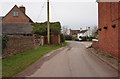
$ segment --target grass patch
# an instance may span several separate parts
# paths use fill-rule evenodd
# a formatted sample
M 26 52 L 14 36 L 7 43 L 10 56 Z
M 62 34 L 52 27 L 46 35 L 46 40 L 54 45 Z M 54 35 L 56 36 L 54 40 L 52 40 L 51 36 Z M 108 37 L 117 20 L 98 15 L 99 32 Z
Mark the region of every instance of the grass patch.
M 105 56 L 105 53 L 102 53 L 99 55 L 104 56 Z
M 2 60 L 2 75 L 4 79 L 9 77 L 10 79 L 12 77 L 26 68 L 30 65 L 32 64 L 37 60 L 47 53 L 51 51 L 59 48 L 62 47 L 61 45 L 54 45 L 50 46 L 45 46 L 41 47 L 43 46 L 37 48 L 37 49 L 27 51 L 13 56 L 6 58 Z M 64 46 L 68 44 L 65 42 L 64 44 L 63 42 L 63 46 Z
M 114 58 L 112 56 L 108 55 L 105 57 L 112 58 Z

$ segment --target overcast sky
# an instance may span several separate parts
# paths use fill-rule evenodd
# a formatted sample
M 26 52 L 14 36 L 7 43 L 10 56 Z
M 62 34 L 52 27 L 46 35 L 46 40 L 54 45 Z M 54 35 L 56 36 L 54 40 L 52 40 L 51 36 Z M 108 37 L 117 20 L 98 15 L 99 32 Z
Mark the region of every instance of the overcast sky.
M 66 0 L 50 0 L 50 21 L 57 21 L 61 22 L 62 27 L 63 26 L 67 26 L 68 28 L 77 29 L 81 28 L 85 29 L 87 26 L 91 26 L 98 25 L 98 6 L 96 0 L 68 0 L 70 1 Z M 26 14 L 35 22 L 43 22 L 47 20 L 46 17 L 47 16 L 46 11 L 46 3 L 45 1 L 47 0 L 3 0 L 5 1 L 0 1 L 0 16 L 5 16 L 12 8 L 15 4 L 19 7 L 21 5 L 25 6 L 26 8 Z

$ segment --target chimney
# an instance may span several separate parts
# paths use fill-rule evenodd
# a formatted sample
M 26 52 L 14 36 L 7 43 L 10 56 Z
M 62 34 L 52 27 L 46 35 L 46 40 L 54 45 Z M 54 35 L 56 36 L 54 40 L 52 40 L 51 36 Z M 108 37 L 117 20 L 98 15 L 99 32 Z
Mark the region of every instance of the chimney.
M 71 28 L 68 30 L 70 31 L 69 35 L 72 36 Z
M 25 7 L 23 5 L 18 8 L 25 14 Z
M 88 27 L 88 30 L 90 30 L 90 27 Z
M 82 31 L 82 28 L 80 28 L 80 31 Z

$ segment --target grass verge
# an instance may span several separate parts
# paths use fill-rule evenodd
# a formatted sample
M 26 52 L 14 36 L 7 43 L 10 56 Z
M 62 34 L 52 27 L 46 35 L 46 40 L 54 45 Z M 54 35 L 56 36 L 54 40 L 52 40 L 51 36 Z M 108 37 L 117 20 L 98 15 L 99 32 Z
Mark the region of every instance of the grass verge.
M 57 45 L 47 46 L 39 47 L 36 49 L 27 51 L 13 56 L 7 58 L 2 60 L 2 73 L 3 79 L 10 78 L 14 76 L 16 74 L 20 72 L 32 64 L 40 58 L 47 53 L 51 51 L 59 48 L 63 46 L 66 46 L 67 44 L 67 42 L 63 43 L 63 45 Z

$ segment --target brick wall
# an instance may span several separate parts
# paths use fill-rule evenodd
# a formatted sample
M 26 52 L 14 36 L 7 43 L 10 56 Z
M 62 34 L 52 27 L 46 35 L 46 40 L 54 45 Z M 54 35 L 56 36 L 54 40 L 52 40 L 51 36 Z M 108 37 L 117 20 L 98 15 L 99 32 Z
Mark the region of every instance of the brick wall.
M 9 41 L 7 43 L 7 47 L 3 50 L 2 57 L 5 58 L 16 54 L 24 52 L 29 50 L 34 49 L 35 45 L 34 47 L 34 42 L 33 37 L 26 37 L 22 38 L 24 37 L 20 38 L 14 37 L 9 37 Z
M 118 32 L 118 36 L 119 44 L 118 42 L 119 48 L 118 47 L 119 50 L 118 51 L 119 55 L 118 53 L 119 56 L 118 56 L 120 60 L 120 2 L 119 3 L 119 9 L 118 7 L 119 11 L 118 9 L 119 13 L 118 11 L 119 15 L 119 27 Z
M 50 43 L 53 44 L 58 45 L 56 44 L 60 43 L 60 35 L 51 35 L 50 38 Z M 48 44 L 47 40 L 47 36 L 41 36 L 40 41 L 40 45 L 42 45 L 42 39 L 43 41 L 43 45 L 47 45 Z
M 27 18 L 22 11 L 16 6 L 14 6 L 12 10 L 9 12 L 8 13 L 2 20 L 3 23 L 22 23 L 29 22 L 28 16 Z M 18 16 L 13 16 L 13 13 L 14 11 L 18 11 Z
M 99 49 L 99 42 L 97 41 L 93 41 L 92 43 L 92 47 L 98 49 Z
M 60 43 L 60 35 L 52 35 L 51 38 L 51 44 L 56 44 Z
M 117 2 L 102 2 L 98 3 L 98 13 L 99 23 L 98 21 L 99 25 L 99 28 L 103 29 L 100 31 L 100 30 L 98 31 L 99 35 L 99 49 L 117 58 L 118 58 L 118 49 L 119 51 L 118 46 L 119 42 L 118 39 L 120 39 L 120 37 L 118 37 L 118 35 L 119 31 L 118 31 L 120 27 L 119 24 L 118 15 L 119 11 L 118 13 L 119 9 L 118 11 L 119 7 L 119 3 Z M 114 28 L 111 26 L 113 25 L 115 24 L 117 26 Z M 104 27 L 107 27 L 107 29 L 104 29 Z

